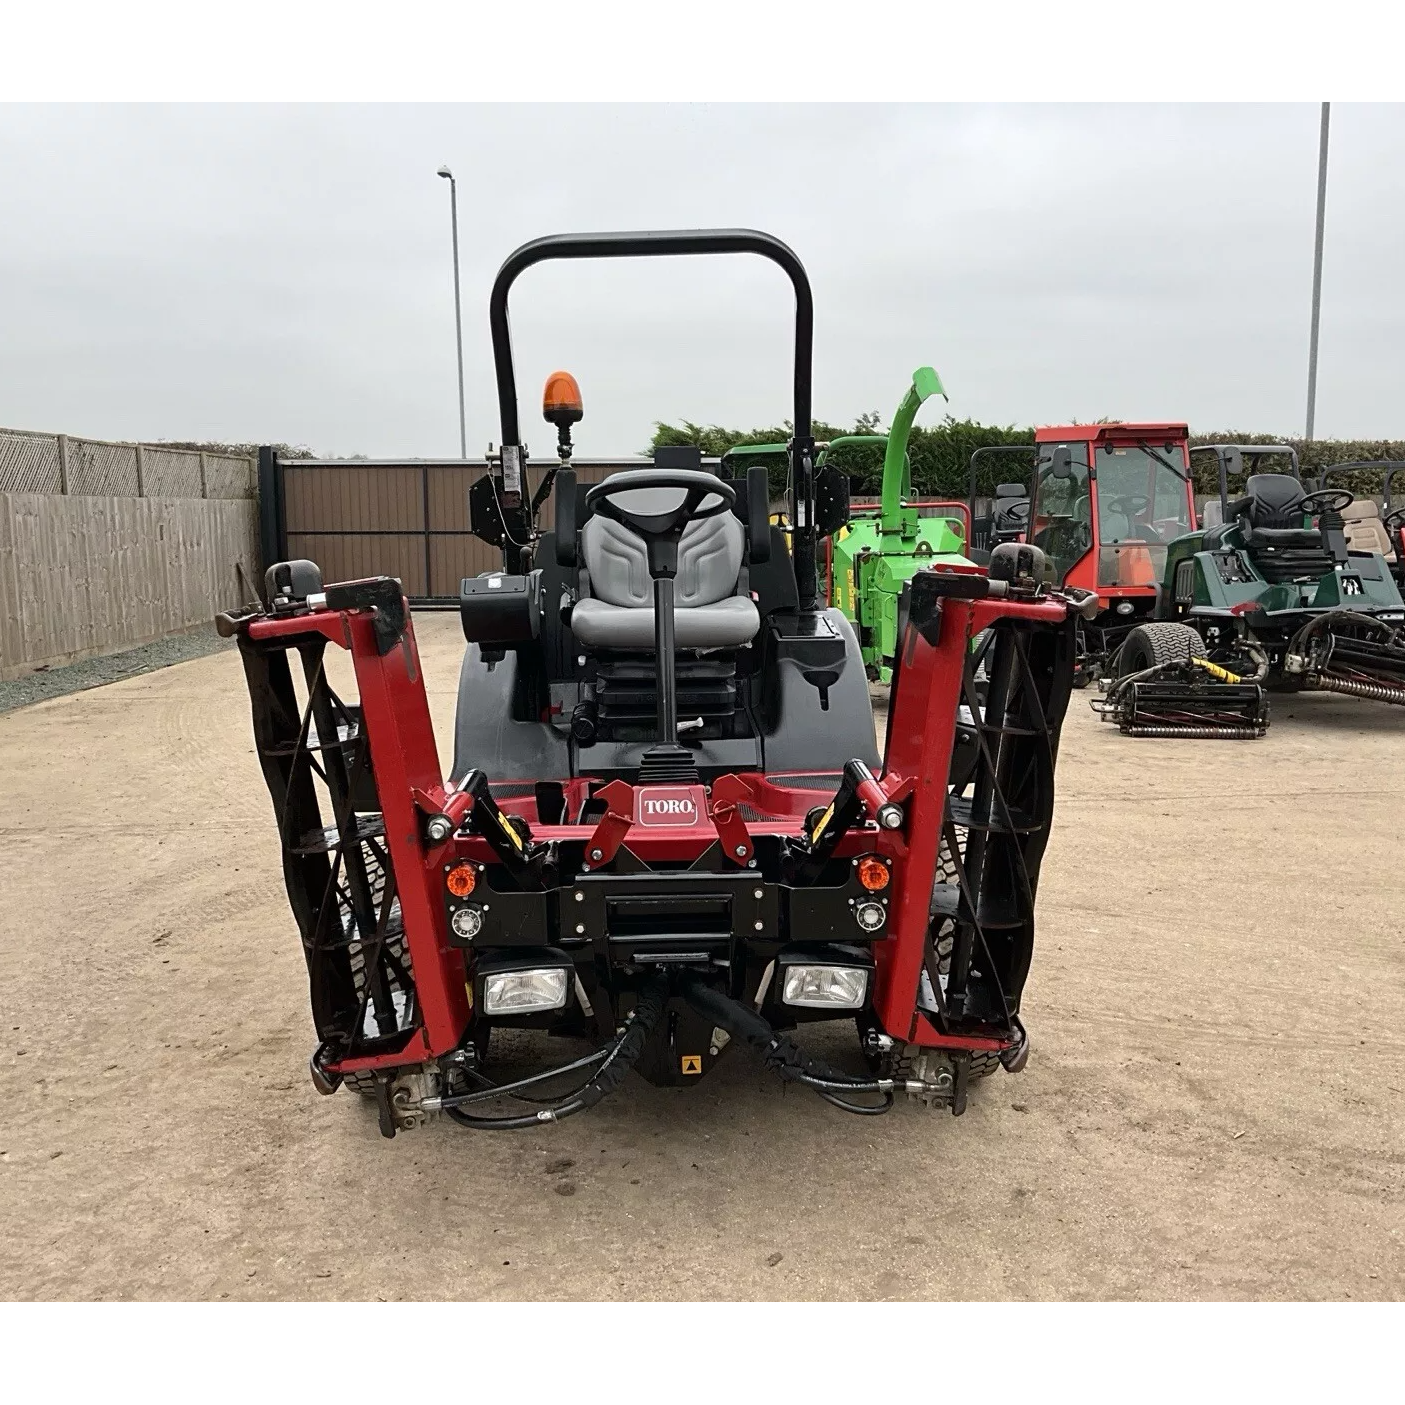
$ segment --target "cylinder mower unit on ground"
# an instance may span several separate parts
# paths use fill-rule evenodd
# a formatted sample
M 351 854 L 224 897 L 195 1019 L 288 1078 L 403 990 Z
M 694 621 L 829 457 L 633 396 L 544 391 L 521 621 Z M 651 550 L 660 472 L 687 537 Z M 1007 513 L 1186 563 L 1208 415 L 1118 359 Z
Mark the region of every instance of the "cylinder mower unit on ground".
M 463 661 L 450 777 L 440 772 L 412 621 L 398 581 L 380 578 L 324 586 L 308 561 L 271 566 L 266 605 L 220 623 L 237 636 L 252 697 L 255 741 L 279 826 L 287 890 L 304 945 L 317 1035 L 310 1076 L 323 1093 L 344 1083 L 375 1098 L 385 1136 L 441 1113 L 470 1128 L 538 1127 L 594 1105 L 634 1069 L 656 1085 L 697 1083 L 734 1044 L 748 1044 L 766 1067 L 851 1112 L 885 1112 L 898 1092 L 961 1113 L 972 1078 L 1022 1066 L 1030 1047 L 1018 1013 L 1033 950 L 1035 893 L 1052 815 L 1057 742 L 1071 687 L 1077 595 L 1047 587 L 1037 550 L 1011 543 L 981 569 L 917 570 L 901 592 L 891 707 L 880 760 L 859 644 L 847 619 L 818 596 L 811 396 L 811 294 L 802 265 L 783 243 L 755 231 L 553 236 L 520 247 L 498 272 L 490 306 L 503 447 L 472 499 L 475 528 L 503 546 L 504 569 L 462 583 Z M 769 521 L 763 469 L 729 481 L 673 454 L 587 487 L 571 469 L 571 427 L 582 415 L 576 383 L 562 374 L 549 381 L 544 414 L 558 429 L 554 530 L 538 532 L 519 418 L 507 317 L 508 290 L 522 270 L 547 259 L 747 252 L 773 260 L 796 292 L 793 434 L 789 449 L 794 556 Z M 582 1041 L 580 1052 L 528 1076 L 494 1079 L 492 1032 L 533 1029 Z M 793 1031 L 812 1021 L 851 1021 L 861 1063 L 844 1070 L 806 1052 Z M 324 665 L 329 648 L 349 651 L 359 699 L 343 698 Z
M 1304 489 L 1295 452 L 1290 446 L 1222 445 L 1194 449 L 1216 455 L 1220 493 L 1205 509 L 1202 528 L 1169 543 L 1152 620 L 1129 635 L 1117 663 L 1118 676 L 1095 707 L 1125 731 L 1138 735 L 1261 736 L 1269 718 L 1265 689 L 1331 691 L 1398 704 L 1405 703 L 1405 603 L 1380 551 L 1351 549 L 1343 513 L 1353 506 L 1353 493 L 1343 488 Z M 1243 478 L 1243 495 L 1229 499 L 1229 478 Z M 1263 472 L 1264 460 L 1277 460 L 1287 472 Z

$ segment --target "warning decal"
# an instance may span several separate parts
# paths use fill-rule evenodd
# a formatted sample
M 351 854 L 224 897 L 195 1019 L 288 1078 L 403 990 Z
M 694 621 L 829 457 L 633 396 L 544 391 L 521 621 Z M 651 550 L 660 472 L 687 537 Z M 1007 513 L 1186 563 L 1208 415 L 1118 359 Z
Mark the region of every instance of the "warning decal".
M 681 1055 L 681 1070 L 684 1075 L 700 1075 L 702 1071 L 702 1058 L 698 1055 Z

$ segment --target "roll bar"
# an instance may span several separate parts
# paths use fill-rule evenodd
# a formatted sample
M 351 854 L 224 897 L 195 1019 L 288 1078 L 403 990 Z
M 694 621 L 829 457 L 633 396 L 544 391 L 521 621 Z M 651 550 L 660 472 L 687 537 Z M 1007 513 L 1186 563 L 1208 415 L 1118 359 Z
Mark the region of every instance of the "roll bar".
M 796 298 L 793 377 L 792 510 L 797 529 L 795 563 L 801 608 L 813 608 L 816 598 L 812 415 L 813 300 L 807 275 L 797 255 L 781 240 L 758 230 L 738 228 L 708 230 L 615 232 L 547 236 L 525 243 L 508 256 L 497 274 L 491 291 L 489 311 L 504 458 L 504 483 L 509 492 L 516 492 L 515 472 L 509 473 L 508 455 L 520 465 L 520 429 L 508 314 L 508 295 L 513 283 L 528 267 L 549 260 L 751 253 L 774 261 L 789 276 Z
M 1399 475 L 1405 475 L 1405 461 L 1397 460 L 1377 460 L 1373 461 L 1355 461 L 1330 465 L 1323 469 L 1318 480 L 1322 488 L 1328 486 L 1328 481 L 1333 474 L 1359 470 L 1381 470 L 1383 474 L 1383 493 L 1385 510 L 1389 511 L 1392 503 L 1391 488 L 1392 481 Z

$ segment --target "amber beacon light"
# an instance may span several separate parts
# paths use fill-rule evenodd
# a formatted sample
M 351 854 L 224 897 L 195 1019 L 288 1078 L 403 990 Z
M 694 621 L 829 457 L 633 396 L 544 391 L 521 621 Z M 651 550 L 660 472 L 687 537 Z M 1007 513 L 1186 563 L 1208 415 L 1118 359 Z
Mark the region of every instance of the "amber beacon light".
M 543 419 L 562 429 L 583 419 L 583 406 L 581 393 L 575 377 L 566 371 L 555 371 L 547 379 L 543 393 Z

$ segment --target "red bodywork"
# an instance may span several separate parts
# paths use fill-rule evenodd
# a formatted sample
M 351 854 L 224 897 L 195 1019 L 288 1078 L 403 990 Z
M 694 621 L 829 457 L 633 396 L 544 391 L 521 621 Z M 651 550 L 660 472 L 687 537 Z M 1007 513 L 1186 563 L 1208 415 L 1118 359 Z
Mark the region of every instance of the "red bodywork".
M 1035 444 L 1086 443 L 1088 462 L 1096 466 L 1098 450 L 1103 444 L 1137 446 L 1142 440 L 1158 448 L 1170 442 L 1178 453 L 1184 470 L 1189 477 L 1188 426 L 1183 423 L 1120 423 L 1044 426 L 1035 430 Z M 1096 472 L 1090 475 L 1090 517 L 1092 541 L 1088 549 L 1063 576 L 1062 584 L 1096 592 L 1103 610 L 1119 598 L 1154 597 L 1157 576 L 1146 553 L 1128 553 L 1123 573 L 1126 578 L 1115 583 L 1098 581 L 1099 521 Z M 1032 540 L 1049 522 L 1038 514 L 1037 484 L 1031 500 L 1031 523 L 1025 539 Z M 1189 525 L 1187 530 L 1195 530 L 1196 516 L 1192 483 L 1187 482 L 1185 489 Z
M 315 633 L 351 653 L 415 979 L 421 1022 L 403 1049 L 328 1065 L 337 1073 L 422 1063 L 459 1047 L 472 1016 L 463 953 L 449 943 L 443 881 L 448 868 L 460 858 L 487 864 L 495 857 L 485 838 L 459 835 L 436 845 L 425 838 L 424 815 L 446 814 L 457 823 L 468 813 L 469 798 L 446 784 L 438 756 L 412 623 L 407 617 L 403 638 L 384 655 L 378 651 L 371 611 L 326 609 L 283 618 L 265 617 L 249 622 L 248 633 L 255 642 L 289 641 Z M 886 1033 L 915 1045 L 976 1050 L 1003 1049 L 1012 1042 L 1008 1033 L 945 1035 L 917 1010 L 918 989 L 947 796 L 965 659 L 973 636 L 1002 616 L 1057 625 L 1066 615 L 1061 600 L 952 599 L 942 602 L 939 629 L 909 627 L 902 643 L 902 671 L 892 696 L 885 764 L 876 784 L 859 788 L 870 822 L 886 801 L 910 801 L 902 831 L 869 826 L 846 833 L 835 854 L 841 858 L 875 851 L 889 860 L 893 874 L 887 935 L 873 944 L 877 967 L 872 1008 Z M 718 840 L 744 864 L 757 834 L 800 836 L 807 813 L 826 799 L 824 792 L 785 785 L 786 776 L 740 773 L 722 777 L 709 787 L 633 786 L 618 780 L 597 794 L 609 803 L 606 816 L 592 825 L 538 824 L 534 797 L 499 797 L 500 809 L 526 819 L 536 840 L 590 840 L 605 865 L 623 842 L 644 863 L 696 858 Z M 566 783 L 573 802 L 585 794 L 586 779 Z

